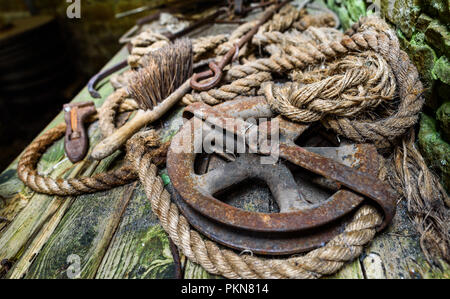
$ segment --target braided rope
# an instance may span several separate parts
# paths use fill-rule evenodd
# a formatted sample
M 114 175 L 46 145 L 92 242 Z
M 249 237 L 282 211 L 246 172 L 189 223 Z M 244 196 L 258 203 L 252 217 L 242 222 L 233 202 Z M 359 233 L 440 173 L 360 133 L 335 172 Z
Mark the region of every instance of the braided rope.
M 334 238 L 324 246 L 314 250 L 301 257 L 293 257 L 285 259 L 267 259 L 254 256 L 240 255 L 230 250 L 220 248 L 216 243 L 202 238 L 200 234 L 191 228 L 187 220 L 180 212 L 175 204 L 171 202 L 170 194 L 164 188 L 161 178 L 157 176 L 157 168 L 154 164 L 145 145 L 146 132 L 135 134 L 135 136 L 127 142 L 127 151 L 130 155 L 132 164 L 137 172 L 146 194 L 151 203 L 152 209 L 159 219 L 160 223 L 171 239 L 180 249 L 185 256 L 195 263 L 199 264 L 207 271 L 213 274 L 220 275 L 230 278 L 317 278 L 335 273 L 346 263 L 354 259 L 360 255 L 364 246 L 374 238 L 377 226 L 382 222 L 382 217 L 375 208 L 367 205 L 360 208 L 355 214 L 351 222 L 347 226 L 344 232 Z
M 241 25 L 232 32 L 227 41 L 217 47 L 214 52 L 215 55 L 220 56 L 225 55 L 229 50 L 233 48 L 235 43 L 243 36 L 252 29 L 256 25 L 258 21 L 254 20 L 243 24 Z
M 338 134 L 358 142 L 373 142 L 380 148 L 389 147 L 394 139 L 403 134 L 410 127 L 416 123 L 425 99 L 420 95 L 423 90 L 417 70 L 404 51 L 400 50 L 398 39 L 393 31 L 380 18 L 370 17 L 361 22 L 357 32 L 350 36 L 345 34 L 339 41 L 318 44 L 308 43 L 300 47 L 289 44 L 285 45 L 282 54 L 274 54 L 269 58 L 258 59 L 242 65 L 233 66 L 227 73 L 227 78 L 236 79 L 232 83 L 210 91 L 198 94 L 194 93 L 185 96 L 182 103 L 190 103 L 201 100 L 213 105 L 229 99 L 233 99 L 238 95 L 233 88 L 241 78 L 248 78 L 259 73 L 282 73 L 296 69 L 304 69 L 311 66 L 319 65 L 324 61 L 329 61 L 345 55 L 367 51 L 372 51 L 381 55 L 391 69 L 398 87 L 398 94 L 400 98 L 400 102 L 396 110 L 386 117 L 376 121 L 363 119 L 361 120 L 344 117 L 329 119 L 324 123 Z M 251 85 L 266 82 L 260 79 L 248 81 Z M 268 87 L 266 85 L 266 96 L 271 97 Z M 240 88 L 244 82 L 240 80 L 239 84 Z M 292 113 L 284 114 L 289 117 Z M 248 95 L 248 88 L 244 94 Z M 392 87 L 386 90 L 393 91 Z M 266 80 L 271 80 L 267 75 Z M 394 86 L 391 82 L 389 86 Z
M 142 64 L 142 58 L 146 55 L 153 51 L 162 47 L 170 42 L 168 38 L 158 33 L 154 32 L 150 30 L 145 30 L 137 35 L 136 37 L 132 38 L 131 42 L 132 48 L 130 55 L 128 57 L 128 64 L 133 68 L 139 68 Z
M 272 16 L 274 17 L 259 28 L 258 33 L 265 32 L 276 31 L 283 32 L 292 27 L 294 23 L 300 20 L 305 14 L 303 10 L 298 9 L 294 6 L 290 4 L 287 4 L 279 10 L 280 11 Z
M 38 174 L 36 167 L 39 160 L 49 146 L 59 139 L 65 134 L 66 124 L 62 123 L 46 132 L 31 143 L 25 150 L 19 161 L 17 169 L 19 178 L 29 187 L 37 192 L 52 195 L 67 196 L 78 195 L 106 190 L 129 183 L 137 178 L 134 168 L 128 163 L 126 163 L 118 169 L 103 173 L 97 174 L 91 177 L 73 178 L 65 180 L 60 178 L 56 179 Z M 154 158 L 155 163 L 160 164 L 164 163 L 166 154 L 169 144 L 167 143 L 157 149 L 150 152 L 149 155 Z M 150 136 L 146 143 L 154 147 L 159 145 L 156 133 Z
M 217 35 L 201 37 L 200 37 L 192 41 L 193 46 L 194 60 L 195 62 L 198 61 L 205 56 L 209 54 L 214 54 L 213 50 L 217 48 L 217 46 L 218 46 L 228 41 L 228 36 L 224 34 L 221 34 Z
M 278 86 L 274 84 L 268 84 L 263 88 L 266 98 L 272 109 L 296 122 L 312 122 L 320 120 L 328 115 L 344 117 L 349 117 L 378 106 L 382 102 L 390 101 L 394 98 L 396 87 L 392 71 L 380 54 L 369 51 L 355 55 L 350 55 L 333 65 L 320 75 L 326 78 L 310 84 L 295 83 Z M 340 73 L 335 75 L 332 73 Z
M 36 166 L 40 158 L 47 148 L 57 140 L 61 138 L 64 134 L 66 129 L 66 124 L 63 123 L 49 130 L 39 137 L 28 146 L 20 159 L 17 170 L 19 178 L 28 186 L 32 189 L 37 192 L 54 195 L 64 196 L 71 195 L 77 195 L 111 189 L 113 187 L 125 184 L 137 178 L 133 169 L 128 164 L 116 170 L 110 172 L 98 174 L 92 177 L 78 178 L 74 178 L 66 180 L 42 176 L 37 173 Z
M 327 57 L 318 49 L 321 44 L 328 44 L 336 40 L 341 40 L 343 35 L 336 30 L 331 28 L 317 28 L 311 27 L 306 31 L 302 32 L 278 33 L 274 33 L 268 36 L 272 39 L 268 40 L 269 44 L 265 49 L 272 54 L 269 58 L 260 58 L 241 65 L 239 64 L 233 65 L 227 72 L 226 79 L 230 81 L 245 77 L 260 72 L 269 72 L 278 74 L 282 74 L 297 69 L 304 69 L 309 66 L 321 64 Z
M 229 101 L 234 99 L 239 96 L 246 95 L 254 95 L 256 92 L 255 88 L 259 88 L 263 82 L 271 81 L 272 77 L 271 74 L 267 72 L 257 72 L 259 73 L 252 74 L 246 77 L 236 80 L 229 84 L 213 89 L 204 92 L 198 93 L 193 93 L 185 95 L 181 101 L 185 104 L 190 104 L 194 102 L 202 101 L 206 103 L 211 105 L 215 105 L 220 103 L 224 101 Z

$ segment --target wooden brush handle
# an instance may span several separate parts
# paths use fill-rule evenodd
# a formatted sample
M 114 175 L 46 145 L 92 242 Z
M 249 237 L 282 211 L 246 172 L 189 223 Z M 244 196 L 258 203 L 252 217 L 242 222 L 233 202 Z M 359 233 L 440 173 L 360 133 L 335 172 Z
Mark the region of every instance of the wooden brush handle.
M 144 110 L 139 110 L 135 117 L 128 122 L 123 126 L 115 131 L 113 134 L 106 138 L 96 145 L 91 154 L 91 157 L 97 160 L 100 160 L 112 154 L 139 130 L 146 125 L 155 121 L 163 115 L 186 94 L 190 91 L 190 78 L 162 102 L 152 110 L 142 111 Z

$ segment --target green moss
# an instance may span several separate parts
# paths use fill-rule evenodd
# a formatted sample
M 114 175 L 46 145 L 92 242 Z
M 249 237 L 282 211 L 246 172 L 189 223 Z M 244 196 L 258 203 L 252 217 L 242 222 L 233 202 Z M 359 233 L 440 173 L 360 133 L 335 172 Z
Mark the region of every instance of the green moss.
M 423 13 L 418 17 L 416 24 L 416 30 L 423 32 L 426 30 L 429 25 L 433 20 L 431 17 Z
M 381 0 L 380 5 L 381 14 L 385 17 L 392 23 L 396 25 L 408 38 L 411 38 L 415 30 L 415 24 L 421 12 L 420 4 L 421 6 L 420 0 Z
M 174 269 L 173 259 L 169 247 L 169 242 L 166 234 L 160 225 L 155 225 L 143 235 L 141 236 L 139 244 L 135 249 L 134 256 L 140 256 L 139 261 L 132 270 L 127 273 L 127 278 L 142 278 L 151 279 L 163 277 L 173 277 Z
M 433 0 L 431 1 L 426 1 L 427 3 L 426 8 L 429 13 L 434 17 L 439 18 L 442 22 L 446 23 L 450 23 L 450 16 L 449 1 L 447 0 Z
M 344 30 L 348 29 L 352 24 L 358 21 L 360 17 L 366 15 L 366 3 L 362 0 L 352 0 L 346 1 L 332 0 L 328 0 L 327 3 L 328 7 L 334 11 L 338 16 L 341 22 L 342 26 Z
M 443 137 L 446 142 L 450 142 L 450 101 L 449 101 L 443 104 L 437 111 L 436 116 L 438 123 L 439 128 L 442 133 Z
M 405 37 L 401 31 L 398 31 L 397 34 L 401 43 L 402 48 L 405 49 L 409 56 L 412 61 L 417 68 L 425 88 L 424 95 L 426 99 L 426 104 L 434 109 L 438 107 L 438 102 L 436 98 L 432 96 L 434 84 L 437 77 L 432 71 L 434 67 L 437 57 L 434 50 L 425 42 L 425 38 L 424 33 L 420 32 L 414 34 L 411 40 L 409 40 Z
M 439 79 L 443 82 L 448 85 L 450 85 L 450 64 L 446 56 L 441 56 L 436 62 L 433 67 L 432 72 L 434 76 L 435 77 Z
M 436 120 L 422 113 L 421 117 L 419 134 L 418 136 L 420 149 L 426 160 L 427 160 L 431 167 L 441 172 L 443 184 L 448 192 L 450 189 L 450 145 L 442 139 L 441 134 L 437 130 Z
M 344 30 L 348 29 L 353 23 L 347 10 L 345 7 L 337 7 L 336 9 L 336 13 L 337 13 L 341 21 L 341 24 Z
M 427 28 L 425 32 L 426 42 L 433 46 L 440 53 L 450 57 L 450 34 L 445 25 L 441 23 L 437 20 L 433 20 Z
M 350 17 L 353 22 L 357 22 L 361 16 L 367 15 L 366 14 L 366 6 L 363 0 L 354 0 L 352 1 L 345 1 L 344 3 L 349 13 Z

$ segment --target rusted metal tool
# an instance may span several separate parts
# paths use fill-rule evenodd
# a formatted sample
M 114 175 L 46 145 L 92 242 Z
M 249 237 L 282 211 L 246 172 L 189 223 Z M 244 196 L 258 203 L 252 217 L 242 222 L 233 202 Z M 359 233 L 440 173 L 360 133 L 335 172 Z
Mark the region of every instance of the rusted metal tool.
M 87 153 L 89 146 L 89 142 L 87 132 L 84 123 L 87 118 L 97 111 L 93 102 L 82 102 L 78 103 L 65 104 L 63 107 L 65 121 L 66 123 L 66 130 L 64 142 L 65 151 L 67 156 L 72 163 L 75 163 L 83 160 Z
M 285 0 L 276 5 L 274 8 L 266 12 L 256 25 L 246 34 L 225 54 L 223 58 L 218 64 L 214 61 L 209 64 L 210 69 L 201 73 L 194 74 L 191 80 L 191 87 L 195 90 L 201 91 L 205 91 L 217 86 L 222 78 L 223 72 L 224 67 L 234 60 L 238 55 L 239 51 L 246 43 L 250 41 L 252 37 L 256 34 L 260 26 L 266 22 L 281 8 L 285 5 L 291 1 L 289 0 Z M 201 83 L 200 80 L 204 80 L 206 82 Z
M 391 220 L 395 211 L 395 200 L 390 187 L 377 179 L 378 163 L 378 155 L 373 145 L 348 145 L 335 148 L 302 148 L 293 143 L 309 126 L 291 123 L 277 117 L 280 131 L 279 154 L 283 161 L 279 163 L 263 165 L 259 162 L 260 155 L 250 154 L 241 154 L 231 162 L 203 174 L 195 173 L 195 163 L 194 142 L 188 143 L 187 148 L 180 150 L 179 146 L 190 136 L 195 141 L 195 135 L 200 133 L 204 136 L 215 132 L 217 127 L 233 133 L 233 137 L 244 142 L 252 149 L 248 141 L 255 125 L 244 120 L 251 118 L 273 117 L 272 113 L 263 98 L 249 100 L 238 100 L 221 104 L 213 109 L 202 103 L 194 104 L 185 109 L 185 117 L 192 117 L 182 128 L 172 141 L 167 160 L 167 167 L 173 186 L 172 193 L 176 203 L 192 225 L 209 237 L 225 245 L 242 250 L 248 249 L 256 253 L 276 255 L 306 251 L 322 245 L 343 230 L 352 212 L 367 198 L 372 199 L 385 214 L 384 220 L 378 229 L 383 229 Z M 252 212 L 234 207 L 219 200 L 215 197 L 217 193 L 249 178 L 257 178 L 266 182 L 279 207 L 279 213 L 270 213 Z M 298 179 L 291 173 L 294 168 L 306 171 L 306 177 L 317 176 L 315 182 L 332 189 L 334 193 L 320 201 L 315 198 L 318 193 L 306 194 L 304 186 L 297 186 Z M 270 127 L 273 120 L 258 125 Z

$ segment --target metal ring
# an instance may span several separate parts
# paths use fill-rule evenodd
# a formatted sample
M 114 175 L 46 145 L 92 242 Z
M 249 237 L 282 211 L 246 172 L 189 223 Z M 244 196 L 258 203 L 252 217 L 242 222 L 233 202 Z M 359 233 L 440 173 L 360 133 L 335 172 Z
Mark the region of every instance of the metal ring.
M 195 90 L 202 91 L 206 91 L 216 86 L 220 81 L 222 79 L 223 73 L 220 67 L 213 61 L 208 64 L 210 65 L 209 66 L 210 70 L 201 73 L 195 74 L 193 75 L 191 80 L 190 83 L 191 87 Z M 203 80 L 207 80 L 205 79 L 211 79 L 204 83 L 200 83 L 199 81 Z

